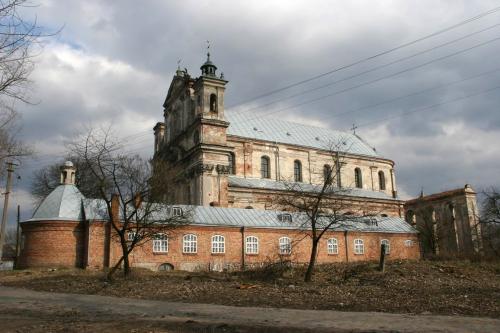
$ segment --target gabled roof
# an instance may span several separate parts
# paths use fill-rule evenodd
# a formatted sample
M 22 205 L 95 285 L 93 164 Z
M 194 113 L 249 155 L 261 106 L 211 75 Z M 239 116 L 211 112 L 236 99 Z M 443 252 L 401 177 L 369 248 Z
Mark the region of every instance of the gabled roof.
M 321 186 L 307 183 L 292 183 L 288 184 L 282 181 L 275 181 L 270 179 L 254 178 L 245 178 L 234 176 L 228 176 L 228 182 L 229 186 L 236 187 L 261 189 L 276 190 L 286 190 L 290 188 L 290 186 L 298 186 L 297 189 L 307 192 L 318 192 L 321 190 Z M 386 193 L 381 191 L 373 191 L 357 188 L 340 188 L 333 187 L 330 193 L 345 196 L 350 196 L 366 198 L 392 200 L 399 200 L 393 198 Z
M 48 195 L 36 209 L 31 220 L 66 220 L 77 221 L 82 219 L 82 200 L 84 197 L 75 185 L 60 185 Z
M 358 155 L 364 155 L 374 157 L 379 157 L 375 150 L 358 136 L 353 134 L 324 128 L 290 122 L 274 118 L 260 118 L 254 114 L 248 115 L 241 113 L 226 111 L 225 116 L 230 125 L 226 133 L 230 135 L 267 141 L 313 148 L 324 150 L 332 150 L 332 145 L 339 146 L 339 151 Z

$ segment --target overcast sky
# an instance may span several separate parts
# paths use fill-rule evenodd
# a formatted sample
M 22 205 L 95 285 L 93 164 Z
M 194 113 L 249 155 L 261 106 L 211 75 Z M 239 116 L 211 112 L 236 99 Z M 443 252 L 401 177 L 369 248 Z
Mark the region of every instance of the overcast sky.
M 228 81 L 225 103 L 235 110 L 341 130 L 349 130 L 353 123 L 360 127 L 355 132 L 375 147 L 380 154 L 396 162 L 396 176 L 399 192 L 404 197 L 417 196 L 423 186 L 425 194 L 464 186 L 468 182 L 477 190 L 500 184 L 500 90 L 490 90 L 500 85 L 500 29 L 500 11 L 399 50 L 268 97 L 241 104 L 254 97 L 354 62 L 451 26 L 499 6 L 500 1 L 435 1 L 198 1 L 69 1 L 39 0 L 39 6 L 25 11 L 28 18 L 34 18 L 49 31 L 63 30 L 47 42 L 41 55 L 37 57 L 30 94 L 36 105 L 17 105 L 22 114 L 22 139 L 36 148 L 37 158 L 26 162 L 20 170 L 21 180 L 16 181 L 12 205 L 22 204 L 24 218 L 29 218 L 32 206 L 29 190 L 33 170 L 56 160 L 65 152 L 64 141 L 69 139 L 85 125 L 113 124 L 116 132 L 124 138 L 130 150 L 147 156 L 151 154 L 153 145 L 152 127 L 162 119 L 162 105 L 179 59 L 192 76 L 200 75 L 199 67 L 205 61 L 206 41 L 210 39 L 212 59 Z M 394 62 L 380 69 L 375 68 Z

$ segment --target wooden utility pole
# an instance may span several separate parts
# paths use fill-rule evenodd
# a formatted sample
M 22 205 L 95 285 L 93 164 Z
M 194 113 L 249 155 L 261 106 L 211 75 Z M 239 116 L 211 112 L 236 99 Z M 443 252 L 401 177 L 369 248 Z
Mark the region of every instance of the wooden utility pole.
M 3 253 L 3 248 L 5 240 L 6 228 L 8 212 L 8 207 L 9 195 L 11 190 L 12 176 L 13 171 L 14 173 L 14 168 L 15 164 L 11 162 L 7 162 L 7 180 L 3 211 L 1 224 L 0 231 L 0 260 L 1 260 Z
M 17 268 L 18 264 L 18 261 L 20 253 L 20 205 L 17 205 L 17 225 L 16 236 L 16 240 L 15 257 L 14 268 Z

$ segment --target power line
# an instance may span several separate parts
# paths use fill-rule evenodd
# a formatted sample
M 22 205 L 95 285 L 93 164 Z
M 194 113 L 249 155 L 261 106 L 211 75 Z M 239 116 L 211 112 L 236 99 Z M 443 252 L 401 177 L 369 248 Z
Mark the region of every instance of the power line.
M 414 109 L 404 112 L 397 115 L 387 117 L 373 121 L 358 125 L 358 127 L 362 127 L 388 120 L 404 116 L 414 113 L 432 109 L 446 104 L 452 103 L 485 94 L 491 93 L 499 89 L 500 89 L 500 85 L 489 89 L 481 91 L 461 97 L 449 100 L 444 102 L 438 103 L 428 106 Z
M 248 112 L 263 108 L 289 99 L 303 95 L 322 89 L 329 87 L 341 82 L 344 82 L 363 75 L 395 64 L 418 56 L 452 44 L 478 34 L 497 27 L 500 26 L 500 23 L 498 23 L 478 31 L 476 31 L 461 37 L 439 45 L 430 48 L 413 54 L 402 58 L 397 59 L 388 63 L 381 65 L 375 67 L 350 76 L 316 87 L 274 100 L 265 104 L 260 105 L 247 109 L 240 111 L 232 111 L 235 112 Z
M 229 108 L 249 103 L 249 102 L 263 98 L 305 83 L 307 83 L 342 70 L 349 68 L 368 61 L 393 52 L 425 40 L 439 35 L 469 23 L 472 22 L 499 11 L 500 7 L 496 7 L 492 9 L 443 29 L 437 31 L 414 40 L 397 46 L 368 57 L 358 60 L 349 64 L 338 67 L 331 70 L 314 76 L 288 85 L 254 97 L 243 101 L 228 107 Z
M 476 48 L 481 47 L 486 45 L 500 40 L 500 37 L 498 37 L 475 45 L 452 53 L 444 56 L 439 57 L 416 66 L 410 67 L 400 71 L 375 79 L 363 82 L 363 83 L 340 90 L 335 92 L 305 101 L 301 103 L 289 106 L 273 111 L 261 114 L 257 117 L 251 118 L 246 121 L 263 118 L 264 117 L 291 109 L 296 108 L 300 106 L 308 104 L 333 96 L 349 91 L 393 77 L 425 66 L 438 61 L 461 54 Z
M 322 120 L 339 117 L 349 114 L 358 112 L 390 103 L 410 97 L 420 95 L 428 92 L 445 88 L 453 85 L 484 76 L 491 75 L 500 71 L 500 67 L 499 67 L 492 70 L 484 72 L 465 78 L 453 81 L 452 82 L 437 86 L 397 97 L 392 99 L 386 100 L 372 104 L 366 105 L 359 108 L 353 109 L 337 114 L 330 115 L 326 117 L 318 118 Z M 298 124 L 289 128 L 292 129 L 302 125 Z

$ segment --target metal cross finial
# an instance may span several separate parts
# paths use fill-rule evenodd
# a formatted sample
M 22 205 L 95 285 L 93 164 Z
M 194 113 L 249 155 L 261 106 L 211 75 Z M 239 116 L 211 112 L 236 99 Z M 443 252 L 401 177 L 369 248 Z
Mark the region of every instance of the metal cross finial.
M 354 123 L 351 129 L 353 132 L 353 134 L 356 134 L 356 129 L 358 128 Z
M 182 59 L 178 59 L 177 63 L 178 67 L 179 71 L 180 69 L 180 65 L 182 61 Z
M 208 40 L 206 41 L 207 45 L 207 51 L 209 51 L 210 47 L 210 41 Z

